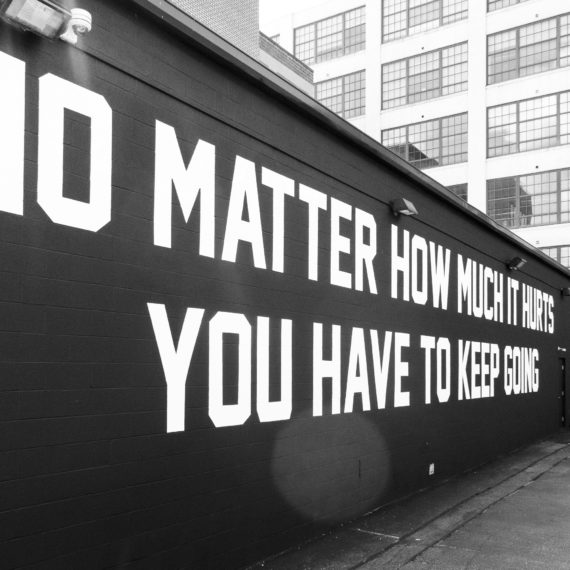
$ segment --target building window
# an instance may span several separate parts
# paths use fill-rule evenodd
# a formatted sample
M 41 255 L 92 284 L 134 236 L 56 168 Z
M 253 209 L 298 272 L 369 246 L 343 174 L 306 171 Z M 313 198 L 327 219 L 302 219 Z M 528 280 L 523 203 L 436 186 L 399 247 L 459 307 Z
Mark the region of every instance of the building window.
M 561 246 L 544 247 L 539 249 L 551 257 L 564 266 L 570 268 L 570 245 L 559 245 Z
M 503 225 L 510 228 L 555 224 L 570 222 L 570 169 L 565 169 L 534 174 L 487 180 L 487 209 L 488 215 Z
M 526 1 L 527 0 L 488 0 L 488 10 L 489 12 L 501 9 L 510 6 Z
M 315 84 L 315 96 L 318 101 L 340 116 L 347 119 L 365 114 L 365 71 L 360 71 L 348 75 L 321 82 Z
M 468 12 L 468 0 L 384 0 L 382 22 L 383 42 L 387 42 L 467 18 Z
M 441 118 L 382 131 L 382 144 L 414 165 L 421 169 L 458 163 L 467 161 L 467 112 L 463 114 Z
M 460 198 L 461 198 L 466 201 L 467 201 L 468 197 L 468 185 L 467 183 L 463 183 L 461 184 L 451 185 L 446 187 L 450 190 Z
M 487 38 L 487 54 L 488 84 L 492 84 L 545 71 L 570 65 L 570 13 L 491 35 Z
M 294 29 L 294 55 L 307 64 L 317 63 L 359 51 L 365 48 L 365 6 L 316 22 Z
M 488 108 L 488 157 L 492 157 L 514 153 L 566 144 L 570 143 L 570 91 Z
M 396 107 L 466 90 L 467 86 L 467 42 L 444 48 L 409 58 L 389 63 L 382 66 L 382 75 L 383 109 Z

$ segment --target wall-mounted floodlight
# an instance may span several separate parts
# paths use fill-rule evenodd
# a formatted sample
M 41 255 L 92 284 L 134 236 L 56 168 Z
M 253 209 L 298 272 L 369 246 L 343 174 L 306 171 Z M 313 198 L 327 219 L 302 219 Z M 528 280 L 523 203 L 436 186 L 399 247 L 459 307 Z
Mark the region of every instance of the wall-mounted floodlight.
M 398 198 L 391 201 L 390 204 L 392 211 L 395 216 L 403 215 L 410 216 L 418 215 L 418 211 L 412 202 L 404 198 Z
M 515 271 L 519 270 L 527 263 L 526 259 L 517 256 L 515 257 L 514 257 L 509 261 L 506 263 L 508 269 L 511 270 Z
M 76 44 L 79 35 L 85 34 L 91 30 L 92 24 L 91 14 L 87 10 L 77 9 L 68 10 L 54 0 L 0 0 L 0 16 L 6 20 L 22 28 L 33 32 L 49 39 L 59 38 L 71 44 Z
M 4 0 L 0 8 L 0 16 L 14 24 L 18 25 L 24 29 L 34 32 L 46 38 L 53 39 L 60 37 L 66 30 L 71 19 L 71 12 L 52 0 Z
M 570 296 L 570 287 L 566 287 L 561 289 L 561 295 L 564 296 Z

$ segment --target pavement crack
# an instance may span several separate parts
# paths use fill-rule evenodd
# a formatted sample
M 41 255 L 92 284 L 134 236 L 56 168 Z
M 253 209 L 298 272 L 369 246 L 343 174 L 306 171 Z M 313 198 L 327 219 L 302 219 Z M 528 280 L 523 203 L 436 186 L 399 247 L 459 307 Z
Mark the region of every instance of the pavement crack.
M 364 533 L 377 536 L 389 538 L 394 540 L 399 541 L 401 537 L 393 535 L 368 530 L 354 527 L 354 530 Z

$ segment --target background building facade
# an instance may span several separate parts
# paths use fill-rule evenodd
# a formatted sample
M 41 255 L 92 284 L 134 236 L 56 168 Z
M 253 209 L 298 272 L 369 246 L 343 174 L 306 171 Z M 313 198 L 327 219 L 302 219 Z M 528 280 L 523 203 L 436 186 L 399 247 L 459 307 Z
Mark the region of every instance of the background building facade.
M 253 57 L 257 57 L 259 53 L 259 5 L 258 0 L 167 0 L 172 4 L 225 39 Z
M 332 0 L 272 23 L 264 32 L 279 36 L 279 43 L 315 69 L 315 96 L 323 103 L 495 219 L 564 264 L 570 266 L 570 161 L 569 148 L 570 46 L 570 6 L 565 0 L 491 0 L 471 3 L 466 0 Z
M 259 31 L 259 0 L 168 0 L 171 4 L 221 37 L 251 57 L 257 60 L 288 81 L 303 91 L 312 95 L 314 93 L 312 69 L 292 55 L 292 51 L 286 50 L 275 41 Z

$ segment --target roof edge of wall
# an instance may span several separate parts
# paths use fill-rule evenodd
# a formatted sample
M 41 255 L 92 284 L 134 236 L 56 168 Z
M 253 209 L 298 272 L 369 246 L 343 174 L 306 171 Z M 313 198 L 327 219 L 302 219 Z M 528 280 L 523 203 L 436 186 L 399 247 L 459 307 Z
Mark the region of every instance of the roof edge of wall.
M 480 223 L 561 273 L 570 279 L 570 269 L 565 268 L 553 259 L 457 196 L 445 187 L 389 150 L 363 132 L 344 120 L 289 82 L 196 20 L 165 0 L 130 0 L 135 4 L 149 12 L 166 25 L 174 29 L 188 41 L 220 62 L 238 70 L 259 86 L 279 96 L 326 127 L 366 152 L 381 160 L 413 181 L 421 184 L 442 199 L 452 203 L 466 214 Z

